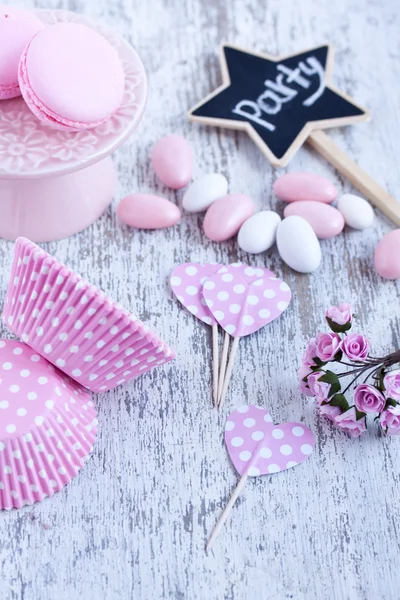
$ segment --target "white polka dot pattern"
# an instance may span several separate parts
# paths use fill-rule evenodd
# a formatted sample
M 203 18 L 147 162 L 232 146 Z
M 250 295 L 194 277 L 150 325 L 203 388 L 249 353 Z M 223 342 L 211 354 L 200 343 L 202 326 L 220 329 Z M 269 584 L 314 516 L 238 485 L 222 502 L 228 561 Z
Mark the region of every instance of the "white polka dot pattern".
M 229 455 L 236 469 L 240 475 L 246 474 L 253 476 L 276 473 L 295 466 L 306 460 L 314 448 L 315 442 L 312 432 L 306 427 L 300 423 L 291 422 L 274 425 L 268 411 L 256 405 L 243 405 L 229 415 L 225 427 L 225 441 Z
M 208 279 L 208 285 L 203 288 L 204 299 L 209 309 L 224 330 L 235 337 L 240 337 L 248 335 L 256 331 L 278 317 L 289 305 L 291 298 L 290 288 L 286 283 L 276 277 L 270 270 L 261 268 L 254 268 L 244 264 L 234 264 L 222 268 Z
M 65 267 L 30 241 L 21 238 L 16 241 L 14 260 L 4 310 L 3 318 L 11 330 L 37 352 L 84 386 L 94 391 L 106 391 L 174 358 L 173 350 L 139 320 L 117 304 L 107 298 L 105 294 Z M 84 361 L 85 356 L 92 356 L 92 361 Z
M 30 347 L 21 342 L 0 339 L 0 446 L 0 509 L 16 508 L 39 501 L 59 490 L 75 476 L 88 458 L 95 440 L 97 423 L 96 414 L 90 395 L 82 387 L 57 370 L 44 358 L 38 357 Z
M 217 321 L 203 299 L 202 291 L 203 287 L 207 280 L 221 269 L 223 265 L 215 264 L 185 263 L 174 268 L 170 276 L 170 284 L 172 290 L 182 305 L 190 312 L 200 320 L 209 325 L 217 324 Z

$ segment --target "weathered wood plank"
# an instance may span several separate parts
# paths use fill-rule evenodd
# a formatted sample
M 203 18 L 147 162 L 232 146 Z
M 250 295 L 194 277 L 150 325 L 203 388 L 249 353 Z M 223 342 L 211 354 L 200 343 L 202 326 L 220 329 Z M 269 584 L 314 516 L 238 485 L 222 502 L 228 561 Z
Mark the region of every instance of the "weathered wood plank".
M 399 345 L 399 284 L 381 281 L 373 271 L 372 255 L 378 238 L 393 226 L 378 214 L 373 231 L 347 231 L 337 239 L 323 242 L 323 266 L 312 276 L 298 276 L 283 266 L 275 250 L 251 261 L 278 271 L 295 290 L 293 305 L 283 318 L 242 342 L 238 364 L 226 405 L 226 411 L 244 400 L 266 404 L 276 420 L 303 419 L 317 435 L 316 453 L 306 464 L 290 472 L 249 482 L 212 554 L 205 555 L 205 542 L 236 481 L 221 441 L 225 416 L 211 409 L 210 332 L 185 313 L 170 296 L 165 283 L 168 270 L 179 261 L 204 259 L 226 261 L 246 258 L 233 242 L 219 245 L 208 242 L 201 233 L 201 216 L 187 216 L 171 231 L 135 232 L 117 225 L 114 207 L 86 232 L 45 247 L 151 323 L 177 349 L 177 361 L 113 392 L 97 396 L 101 432 L 92 458 L 77 479 L 53 499 L 20 511 L 0 514 L 0 597 L 6 600 L 140 599 L 159 598 L 198 600 L 290 599 L 325 600 L 397 600 L 400 581 L 397 565 L 399 538 L 397 513 L 400 457 L 398 440 L 380 440 L 372 430 L 361 440 L 351 441 L 315 419 L 312 407 L 297 391 L 296 367 L 307 336 L 323 325 L 322 312 L 329 302 L 347 298 L 356 304 L 361 326 L 372 338 L 377 351 Z M 152 173 L 148 158 L 151 146 L 161 135 L 178 130 L 188 136 L 196 152 L 196 175 L 214 170 L 226 174 L 232 190 L 251 194 L 260 206 L 280 208 L 270 189 L 277 174 L 245 135 L 187 124 L 185 111 L 221 82 L 216 49 L 221 39 L 275 53 L 287 53 L 330 40 L 337 48 L 334 83 L 371 109 L 373 122 L 332 132 L 330 136 L 395 196 L 400 186 L 398 163 L 400 131 L 400 62 L 399 19 L 396 1 L 352 0 L 310 0 L 281 2 L 248 0 L 147 0 L 46 0 L 23 1 L 20 5 L 73 9 L 113 26 L 137 47 L 149 74 L 150 92 L 146 115 L 136 134 L 116 155 L 120 183 L 119 196 L 133 190 L 158 191 L 179 202 L 181 196 L 163 188 Z M 314 153 L 304 147 L 293 160 L 288 170 L 311 170 L 329 176 L 343 192 L 352 188 Z M 13 245 L 1 240 L 0 301 L 4 300 Z

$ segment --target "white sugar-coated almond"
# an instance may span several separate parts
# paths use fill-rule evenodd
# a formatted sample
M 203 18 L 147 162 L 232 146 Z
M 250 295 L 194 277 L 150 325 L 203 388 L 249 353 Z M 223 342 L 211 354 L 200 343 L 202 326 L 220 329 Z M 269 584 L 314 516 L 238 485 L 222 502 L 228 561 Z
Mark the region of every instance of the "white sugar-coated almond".
M 238 235 L 238 244 L 240 248 L 246 252 L 253 254 L 257 254 L 266 251 L 275 243 L 276 237 L 276 232 L 281 219 L 279 215 L 273 211 L 260 211 L 252 216 L 242 225 Z
M 319 267 L 321 260 L 321 248 L 317 236 L 309 223 L 302 217 L 296 215 L 285 218 L 278 227 L 276 240 L 279 253 L 283 261 L 294 270 L 303 273 L 309 273 L 314 271 Z
M 216 173 L 211 173 L 203 176 L 193 182 L 184 194 L 182 205 L 185 211 L 193 213 L 205 211 L 216 199 L 227 195 L 228 187 L 228 183 L 226 179 L 223 175 Z
M 362 230 L 372 226 L 374 219 L 374 213 L 370 204 L 363 198 L 353 194 L 343 194 L 338 201 L 338 209 L 342 214 L 347 225 L 355 229 Z

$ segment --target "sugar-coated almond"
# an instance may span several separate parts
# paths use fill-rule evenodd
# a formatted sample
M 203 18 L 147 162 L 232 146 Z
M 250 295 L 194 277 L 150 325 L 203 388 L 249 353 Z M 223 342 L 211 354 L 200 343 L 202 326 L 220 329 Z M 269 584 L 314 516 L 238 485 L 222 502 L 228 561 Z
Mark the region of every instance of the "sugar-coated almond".
M 279 226 L 277 232 L 277 245 L 279 253 L 283 261 L 294 270 L 303 273 L 311 273 L 319 267 L 321 260 L 321 250 L 319 242 L 310 224 L 304 218 L 294 215 L 284 219 Z
M 322 176 L 316 174 L 304 172 L 292 172 L 283 175 L 276 180 L 273 186 L 273 190 L 278 197 L 286 202 L 309 201 L 328 203 L 333 202 L 337 196 L 337 189 L 329 180 Z
M 400 279 L 400 229 L 397 229 L 386 234 L 380 241 L 376 247 L 374 261 L 376 270 L 381 277 L 388 279 Z
M 237 234 L 242 224 L 250 217 L 254 214 L 255 208 L 253 200 L 248 196 L 241 194 L 232 194 L 217 199 L 209 208 L 206 214 L 203 225 L 205 234 L 208 238 L 214 241 L 224 241 L 232 237 Z
M 260 253 L 269 249 L 275 242 L 277 229 L 281 220 L 280 216 L 276 212 L 267 210 L 256 213 L 244 222 L 240 229 L 238 236 L 238 244 L 240 248 L 246 252 L 254 254 Z
M 193 213 L 205 211 L 216 199 L 227 195 L 228 187 L 228 183 L 225 177 L 218 173 L 210 173 L 201 177 L 192 183 L 185 193 L 182 204 L 185 211 Z
M 129 195 L 122 199 L 117 208 L 117 213 L 119 217 L 123 222 L 132 227 L 146 229 L 158 229 L 168 227 L 174 225 L 180 220 L 181 216 L 179 208 L 167 199 L 155 195 L 138 193 Z
M 337 235 L 342 232 L 344 225 L 344 219 L 342 214 L 335 208 L 325 203 L 309 201 L 292 202 L 286 206 L 284 210 L 284 217 L 295 215 L 302 217 L 310 224 L 319 239 L 329 238 Z
M 154 145 L 151 156 L 153 167 L 158 177 L 164 184 L 173 189 L 179 189 L 184 187 L 188 184 L 192 177 L 193 159 L 193 154 L 189 142 L 182 136 L 173 134 L 166 136 L 161 139 Z

